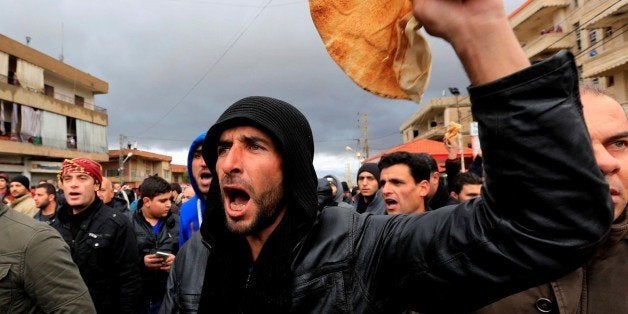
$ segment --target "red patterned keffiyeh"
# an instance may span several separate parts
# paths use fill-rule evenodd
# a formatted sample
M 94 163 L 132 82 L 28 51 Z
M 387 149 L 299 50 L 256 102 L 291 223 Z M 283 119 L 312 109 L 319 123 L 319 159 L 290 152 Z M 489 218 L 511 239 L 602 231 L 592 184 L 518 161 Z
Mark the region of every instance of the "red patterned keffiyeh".
M 86 158 L 78 157 L 80 158 L 68 159 L 64 160 L 61 167 L 61 170 L 58 175 L 59 180 L 61 181 L 62 176 L 68 173 L 73 173 L 77 172 L 86 174 L 90 176 L 98 183 L 102 182 L 102 173 L 101 175 L 102 168 L 100 164 L 90 159 Z

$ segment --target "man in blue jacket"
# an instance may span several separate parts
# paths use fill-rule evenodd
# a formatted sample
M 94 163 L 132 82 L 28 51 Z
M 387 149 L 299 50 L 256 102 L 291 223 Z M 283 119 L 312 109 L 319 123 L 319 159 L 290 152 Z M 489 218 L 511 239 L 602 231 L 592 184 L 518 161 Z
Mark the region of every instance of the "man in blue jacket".
M 180 212 L 179 247 L 182 247 L 185 242 L 190 239 L 193 233 L 199 230 L 205 209 L 205 199 L 207 195 L 212 178 L 211 173 L 207 167 L 202 157 L 202 146 L 206 133 L 202 133 L 194 140 L 190 147 L 187 161 L 190 183 L 195 193 L 193 197 L 181 205 Z

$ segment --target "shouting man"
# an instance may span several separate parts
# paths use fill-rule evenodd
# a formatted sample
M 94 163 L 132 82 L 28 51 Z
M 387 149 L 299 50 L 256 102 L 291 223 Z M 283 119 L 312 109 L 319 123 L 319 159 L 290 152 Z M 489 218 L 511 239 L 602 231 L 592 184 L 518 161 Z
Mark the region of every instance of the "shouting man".
M 207 197 L 206 218 L 199 233 L 180 252 L 171 271 L 163 311 L 235 312 L 316 313 L 339 312 L 400 312 L 407 309 L 423 312 L 461 312 L 478 308 L 493 301 L 572 271 L 588 259 L 607 234 L 612 221 L 611 194 L 603 175 L 596 163 L 578 98 L 578 76 L 573 56 L 565 52 L 531 66 L 511 29 L 501 0 L 414 0 L 414 14 L 430 33 L 450 42 L 461 60 L 472 84 L 469 90 L 474 117 L 478 120 L 486 173 L 483 197 L 451 208 L 444 208 L 419 215 L 365 215 L 339 208 L 327 208 L 318 214 L 316 192 L 317 180 L 313 165 L 314 143 L 309 123 L 296 108 L 282 101 L 266 97 L 251 97 L 240 100 L 228 108 L 208 131 L 203 142 L 203 158 L 214 176 Z M 189 277 L 185 273 L 204 268 L 202 277 Z
M 141 281 L 139 275 L 139 258 L 135 235 L 128 218 L 107 206 L 96 195 L 102 181 L 101 166 L 93 160 L 85 158 L 74 158 L 63 162 L 58 176 L 63 188 L 66 202 L 59 210 L 56 221 L 52 225 L 70 246 L 72 258 L 78 267 L 87 286 L 97 311 L 101 313 L 136 313 L 141 291 Z

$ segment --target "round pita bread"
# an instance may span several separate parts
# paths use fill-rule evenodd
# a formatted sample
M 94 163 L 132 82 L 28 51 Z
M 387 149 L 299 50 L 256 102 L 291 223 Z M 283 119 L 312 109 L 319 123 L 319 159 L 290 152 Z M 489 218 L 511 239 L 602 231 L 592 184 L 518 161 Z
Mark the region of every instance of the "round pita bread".
M 431 54 L 427 42 L 418 31 L 421 26 L 412 15 L 411 1 L 403 0 L 310 0 L 310 10 L 312 18 L 329 54 L 350 78 L 364 89 L 381 96 L 393 98 L 411 99 L 419 103 L 427 85 L 431 67 Z

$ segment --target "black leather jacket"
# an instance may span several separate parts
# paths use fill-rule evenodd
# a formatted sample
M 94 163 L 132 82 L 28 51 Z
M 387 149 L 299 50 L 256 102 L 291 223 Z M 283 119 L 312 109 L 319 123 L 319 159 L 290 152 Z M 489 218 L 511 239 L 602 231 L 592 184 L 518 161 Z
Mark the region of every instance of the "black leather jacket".
M 174 263 L 169 274 L 165 294 L 160 313 L 197 313 L 201 293 L 205 274 L 205 267 L 210 250 L 208 244 L 202 240 L 200 232 L 195 232 L 192 237 L 186 242 L 177 255 Z
M 151 270 L 144 267 L 144 255 L 153 254 L 157 251 L 165 252 L 177 255 L 179 248 L 178 238 L 179 232 L 179 217 L 171 212 L 163 219 L 164 223 L 159 233 L 156 237 L 151 226 L 144 218 L 141 209 L 137 209 L 133 215 L 133 222 L 132 220 L 133 229 L 137 238 L 137 243 L 139 254 L 139 262 L 141 266 L 141 274 L 143 285 L 143 295 L 145 299 L 159 300 L 164 296 L 168 273 L 160 270 Z
M 363 215 L 337 208 L 323 209 L 313 228 L 295 249 L 298 253 L 292 263 L 294 278 L 290 291 L 292 297 L 291 313 L 327 313 L 333 312 L 388 313 L 411 309 L 423 312 L 456 312 L 472 310 L 500 298 L 565 274 L 584 262 L 608 232 L 612 219 L 612 210 L 608 187 L 595 162 L 579 101 L 577 72 L 571 54 L 563 52 L 553 58 L 490 84 L 470 88 L 474 116 L 479 123 L 486 178 L 481 198 L 421 215 Z M 176 261 L 170 277 L 162 312 L 195 312 L 204 276 L 196 272 L 205 265 L 213 246 L 197 236 L 186 245 Z
M 96 309 L 100 313 L 136 313 L 141 291 L 141 281 L 139 275 L 138 254 L 136 240 L 130 222 L 127 218 L 104 204 L 97 196 L 88 210 L 94 210 L 83 222 L 74 240 L 70 229 L 69 214 L 71 210 L 65 201 L 62 208 L 58 211 L 57 218 L 51 225 L 58 231 L 70 247 L 73 260 L 77 265 L 88 288 Z

